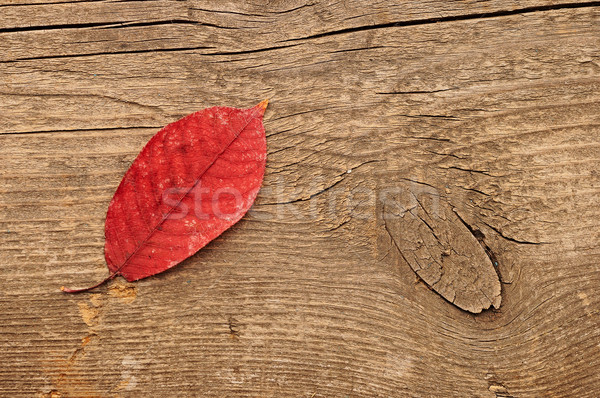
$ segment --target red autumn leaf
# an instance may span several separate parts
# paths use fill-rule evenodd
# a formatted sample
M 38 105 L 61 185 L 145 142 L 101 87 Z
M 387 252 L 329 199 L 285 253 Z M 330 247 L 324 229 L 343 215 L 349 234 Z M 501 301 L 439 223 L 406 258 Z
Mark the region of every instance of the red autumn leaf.
M 125 174 L 108 207 L 105 225 L 105 259 L 111 274 L 97 285 L 83 289 L 61 289 L 66 292 L 72 293 L 90 290 L 120 274 L 131 282 L 165 271 L 191 256 L 242 218 L 254 202 L 263 180 L 266 160 L 266 140 L 262 117 L 269 101 L 265 100 L 252 108 L 244 109 L 225 107 L 213 107 L 194 113 L 166 126 L 150 139 Z

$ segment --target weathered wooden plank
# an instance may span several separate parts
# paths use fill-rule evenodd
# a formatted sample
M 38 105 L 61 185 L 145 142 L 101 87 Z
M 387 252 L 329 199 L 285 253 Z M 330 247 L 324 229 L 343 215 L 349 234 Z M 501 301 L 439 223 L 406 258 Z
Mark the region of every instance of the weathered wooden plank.
M 0 259 L 0 361 L 0 396 L 367 396 L 596 397 L 600 389 L 599 301 L 594 294 L 600 278 L 599 220 L 600 30 L 598 7 L 570 8 L 492 17 L 356 30 L 282 43 L 276 41 L 398 20 L 399 9 L 382 2 L 367 7 L 351 2 L 314 4 L 271 2 L 274 11 L 296 10 L 270 15 L 261 4 L 150 2 L 164 12 L 154 19 L 144 2 L 90 3 L 40 6 L 38 15 L 54 24 L 101 23 L 105 21 L 160 21 L 164 15 L 222 26 L 235 26 L 237 30 L 190 24 L 15 31 L 0 33 L 4 64 L 0 64 Z M 252 214 L 197 255 L 165 274 L 132 284 L 118 281 L 88 296 L 62 296 L 57 288 L 66 283 L 85 284 L 107 274 L 103 261 L 103 219 L 109 199 L 131 160 L 157 128 L 187 113 L 214 104 L 249 106 L 266 96 L 272 99 L 265 119 L 269 152 L 266 181 Z M 452 306 L 418 280 L 385 230 L 383 192 L 415 184 L 435 193 L 463 219 L 497 267 L 503 285 L 500 309 L 471 315 Z M 414 3 L 405 16 L 421 21 L 450 6 L 460 16 L 467 5 L 503 10 L 531 6 L 509 2 Z M 213 48 L 164 52 L 183 40 L 190 46 Z M 30 11 L 21 26 L 47 23 Z M 181 17 L 181 7 L 223 11 L 196 11 Z M 396 219 L 396 235 L 411 227 Z M 38 11 L 37 6 L 13 7 Z M 18 58 L 47 58 L 13 62 Z
M 297 22 L 286 31 L 291 33 L 322 34 L 338 30 L 359 28 L 365 26 L 449 18 L 481 17 L 514 12 L 526 12 L 559 8 L 566 9 L 592 5 L 596 2 L 581 0 L 570 1 L 562 0 L 543 1 L 539 0 L 514 1 L 506 0 L 495 0 L 423 3 L 415 0 L 399 3 L 388 0 L 377 1 L 367 5 L 360 0 L 328 1 L 309 3 L 299 0 L 279 0 L 266 3 L 256 2 L 188 1 L 158 0 L 117 2 L 95 1 L 52 1 L 26 0 L 20 1 L 4 0 L 0 5 L 2 12 L 1 28 L 21 31 L 47 29 L 66 30 L 88 24 L 102 25 L 158 22 L 172 20 L 186 20 L 233 28 L 260 28 L 272 23 Z M 287 34 L 281 31 L 277 34 Z
M 394 26 L 409 26 L 461 20 L 474 20 L 506 15 L 527 15 L 541 10 L 583 8 L 594 6 L 595 2 L 538 1 L 475 1 L 422 3 L 415 1 L 399 4 L 392 1 L 377 2 L 366 9 L 363 1 L 326 2 L 308 3 L 285 0 L 262 5 L 245 2 L 233 3 L 217 1 L 203 2 L 158 1 L 130 2 L 93 2 L 4 7 L 0 28 L 0 62 L 10 62 L 26 59 L 49 58 L 95 54 L 130 53 L 160 51 L 183 51 L 189 49 L 205 50 L 209 53 L 261 51 L 272 47 L 289 46 L 305 38 L 337 35 L 355 31 L 365 31 Z M 273 26 L 295 27 L 292 29 L 273 29 Z

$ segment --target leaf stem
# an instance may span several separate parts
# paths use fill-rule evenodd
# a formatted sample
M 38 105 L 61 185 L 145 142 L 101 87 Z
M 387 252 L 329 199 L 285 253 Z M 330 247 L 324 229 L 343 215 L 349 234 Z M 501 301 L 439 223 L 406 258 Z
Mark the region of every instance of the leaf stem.
M 113 279 L 118 275 L 119 275 L 119 270 L 117 270 L 106 278 L 100 282 L 92 286 L 86 288 L 76 289 L 71 289 L 67 288 L 63 285 L 60 290 L 66 293 L 80 293 L 89 291 L 98 287 Z

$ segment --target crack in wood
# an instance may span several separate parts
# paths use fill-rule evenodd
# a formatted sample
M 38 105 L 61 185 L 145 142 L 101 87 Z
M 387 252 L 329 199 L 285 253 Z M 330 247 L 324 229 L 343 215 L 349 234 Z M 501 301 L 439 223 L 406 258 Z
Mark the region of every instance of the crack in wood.
M 225 26 L 198 21 L 183 19 L 170 19 L 168 20 L 146 21 L 116 21 L 98 22 L 71 24 L 55 24 L 4 28 L 0 28 L 0 34 L 5 33 L 9 33 L 41 31 L 59 30 L 82 29 L 94 28 L 105 29 L 113 29 L 137 27 L 148 27 L 168 25 L 188 25 L 214 27 L 214 28 L 223 29 L 235 30 L 240 28 Z
M 481 222 L 493 230 L 502 238 L 506 240 L 514 243 L 530 245 L 536 245 L 549 244 L 549 242 L 536 242 L 523 240 L 519 240 L 505 235 L 497 228 L 484 221 Z
M 4 64 L 13 63 L 21 61 L 31 61 L 47 59 L 76 58 L 95 56 L 114 55 L 131 54 L 154 53 L 160 53 L 204 50 L 213 48 L 215 47 L 200 46 L 195 47 L 180 47 L 160 49 L 132 50 L 87 53 L 77 54 L 70 54 L 54 55 L 30 57 L 23 57 L 10 60 L 0 61 L 0 64 Z
M 294 41 L 307 40 L 350 33 L 379 29 L 414 26 L 440 23 L 493 18 L 523 14 L 565 9 L 572 9 L 594 7 L 600 6 L 600 1 L 582 3 L 568 3 L 539 6 L 525 7 L 512 10 L 502 10 L 485 13 L 464 14 L 444 17 L 419 19 L 361 26 L 330 31 L 298 38 L 287 39 L 281 41 Z
M 107 127 L 87 128 L 65 129 L 50 130 L 28 131 L 1 132 L 0 131 L 0 136 L 11 135 L 21 135 L 44 134 L 61 133 L 68 132 L 66 133 L 77 132 L 88 132 L 105 131 L 126 130 L 149 129 L 158 129 L 164 126 L 116 126 L 114 127 Z
M 21 3 L 11 4 L 13 3 L 5 4 L 0 4 L 0 8 L 5 7 L 9 7 L 38 6 L 55 5 L 60 4 L 66 4 L 89 3 L 94 3 L 98 1 L 96 0 L 68 0 L 66 1 L 61 1 L 38 3 Z

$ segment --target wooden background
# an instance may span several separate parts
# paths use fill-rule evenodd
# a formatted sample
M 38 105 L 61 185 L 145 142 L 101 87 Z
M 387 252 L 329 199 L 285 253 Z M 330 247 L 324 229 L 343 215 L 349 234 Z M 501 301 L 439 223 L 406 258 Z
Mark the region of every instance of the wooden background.
M 600 397 L 600 246 L 600 2 L 548 0 L 444 1 L 389 0 L 155 1 L 0 0 L 0 397 L 147 397 L 154 396 L 357 397 Z M 64 295 L 59 286 L 86 286 L 108 275 L 103 256 L 103 224 L 107 205 L 125 170 L 143 145 L 160 127 L 198 109 L 216 105 L 250 107 L 266 97 L 272 100 L 265 117 L 269 153 L 264 187 L 251 214 L 199 253 L 169 272 L 131 284 L 120 278 L 89 294 Z M 501 307 L 473 314 L 451 304 L 419 280 L 393 241 L 420 238 L 400 221 L 386 224 L 379 193 L 404 184 L 430 187 L 448 209 L 456 209 L 493 255 L 502 284 Z

